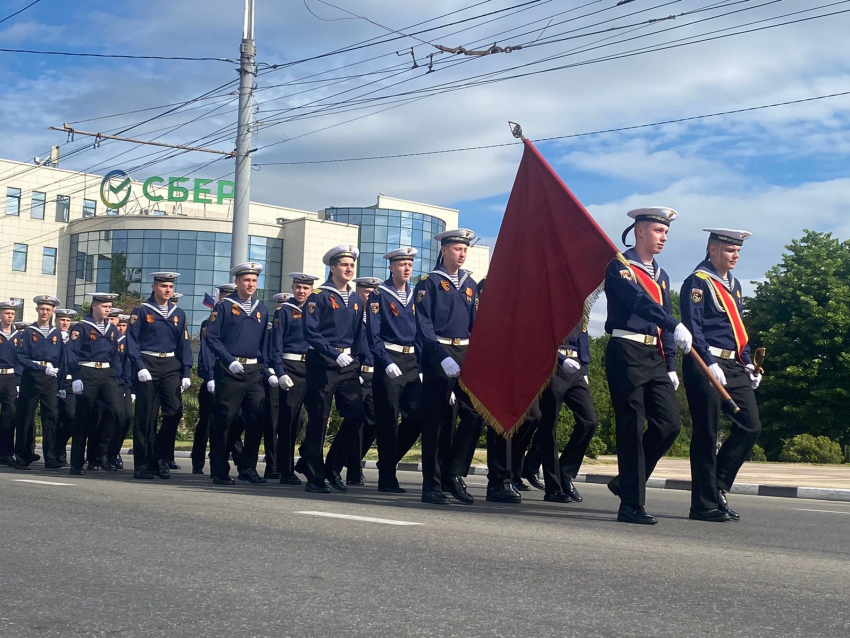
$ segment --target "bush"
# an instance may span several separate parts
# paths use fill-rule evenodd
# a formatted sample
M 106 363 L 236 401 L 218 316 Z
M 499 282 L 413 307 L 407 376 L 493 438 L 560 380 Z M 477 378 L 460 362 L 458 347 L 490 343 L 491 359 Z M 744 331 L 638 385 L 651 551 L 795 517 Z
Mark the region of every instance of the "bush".
M 593 459 L 597 459 L 599 455 L 605 453 L 607 450 L 607 444 L 603 440 L 598 437 L 594 436 L 589 444 L 585 455 L 589 458 Z
M 809 434 L 800 434 L 785 442 L 779 460 L 786 462 L 827 463 L 841 463 L 843 459 L 841 448 L 839 444 L 825 436 L 815 437 Z
M 767 459 L 764 449 L 756 443 L 747 458 L 748 461 L 764 462 L 768 460 Z

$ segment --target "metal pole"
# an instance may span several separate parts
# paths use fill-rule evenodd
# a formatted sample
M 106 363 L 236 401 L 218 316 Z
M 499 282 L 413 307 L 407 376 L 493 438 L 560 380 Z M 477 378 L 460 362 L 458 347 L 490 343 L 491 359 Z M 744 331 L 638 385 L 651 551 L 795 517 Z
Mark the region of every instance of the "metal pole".
M 232 234 L 231 267 L 248 260 L 248 243 L 250 192 L 250 183 L 252 168 L 252 159 L 250 153 L 251 136 L 253 124 L 253 112 L 251 100 L 256 73 L 256 48 L 254 40 L 254 0 L 245 0 L 245 12 L 243 34 L 240 50 L 240 78 L 238 124 L 236 150 L 234 206 Z

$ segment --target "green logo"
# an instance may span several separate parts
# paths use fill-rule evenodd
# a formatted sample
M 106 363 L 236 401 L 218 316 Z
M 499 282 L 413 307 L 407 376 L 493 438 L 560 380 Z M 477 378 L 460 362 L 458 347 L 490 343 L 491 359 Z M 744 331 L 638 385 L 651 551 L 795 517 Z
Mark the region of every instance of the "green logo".
M 101 199 L 105 206 L 110 209 L 118 209 L 124 206 L 128 201 L 131 195 L 132 190 L 131 185 L 131 180 L 125 171 L 117 169 L 109 172 L 105 175 L 100 187 L 100 193 Z M 118 201 L 109 201 L 115 198 L 116 196 Z
M 219 180 L 215 183 L 211 180 L 199 178 L 193 180 L 183 177 L 167 177 L 152 176 L 145 180 L 142 186 L 142 195 L 151 203 L 166 201 L 175 203 L 190 202 L 200 204 L 221 204 L 234 198 L 234 181 Z M 132 181 L 125 171 L 117 169 L 105 174 L 100 187 L 101 200 L 107 208 L 114 210 L 119 209 L 126 205 L 132 193 Z M 165 195 L 156 194 L 157 189 L 165 191 Z

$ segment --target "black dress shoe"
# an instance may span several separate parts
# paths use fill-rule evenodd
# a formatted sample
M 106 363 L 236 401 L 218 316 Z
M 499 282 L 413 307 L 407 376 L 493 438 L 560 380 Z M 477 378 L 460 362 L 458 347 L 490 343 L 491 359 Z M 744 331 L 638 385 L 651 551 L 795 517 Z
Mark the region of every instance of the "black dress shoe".
M 197 475 L 204 475 L 204 470 L 201 468 L 193 468 L 192 473 L 192 474 Z
M 13 455 L 6 456 L 0 457 L 0 465 L 5 465 L 11 467 L 15 467 L 16 463 L 16 459 Z
M 47 461 L 45 464 L 45 469 L 60 469 L 64 467 L 64 464 L 58 461 Z
M 124 465 L 122 456 L 119 454 L 112 458 L 113 463 L 117 469 L 124 469 Z
M 102 456 L 100 459 L 99 464 L 104 471 L 109 471 L 113 472 L 118 471 L 114 464 L 110 461 L 108 457 Z
M 351 479 L 346 479 L 346 485 L 355 486 L 365 486 L 366 482 L 365 478 L 361 476 L 362 477 Z
M 618 497 L 620 496 L 620 490 L 619 475 L 607 483 L 607 487 L 612 494 Z
M 736 512 L 729 508 L 725 490 L 718 490 L 717 497 L 718 509 L 724 512 L 729 516 L 731 520 L 736 521 L 740 520 L 740 515 Z
M 468 493 L 460 477 L 453 475 L 449 477 L 449 486 L 452 496 L 461 503 L 469 505 L 474 503 L 474 498 L 470 495 Z
M 529 474 L 523 477 L 529 484 L 536 489 L 543 491 L 545 488 L 544 484 L 542 483 L 536 475 Z
M 149 470 L 144 468 L 134 470 L 134 479 L 151 480 L 154 478 L 154 473 Z
M 377 488 L 379 492 L 390 493 L 406 493 L 407 490 L 403 488 L 396 482 L 395 484 L 379 484 Z
M 67 455 L 68 454 L 64 453 L 58 456 L 57 460 L 64 465 L 68 464 L 67 463 Z
M 267 483 L 267 479 L 260 477 L 254 468 L 250 468 L 238 473 L 237 477 L 240 481 L 244 481 L 248 482 L 252 484 L 262 484 Z
M 301 479 L 293 473 L 286 475 L 282 475 L 279 481 L 281 485 L 301 485 L 302 483 Z
M 729 515 L 725 512 L 719 509 L 714 508 L 700 509 L 696 509 L 692 507 L 689 512 L 689 519 L 710 522 L 726 522 L 731 520 Z
M 625 504 L 620 505 L 616 521 L 637 524 L 655 525 L 658 521 L 654 516 L 647 514 L 643 506 L 633 506 Z
M 30 463 L 22 459 L 16 459 L 15 466 L 14 464 L 14 469 L 21 470 L 30 470 Z
M 30 463 L 35 462 L 41 460 L 41 456 L 37 454 L 32 454 L 29 461 Z
M 458 483 L 462 486 L 464 490 L 468 490 L 467 485 L 465 482 L 464 477 L 460 476 L 455 477 L 457 478 Z
M 567 478 L 565 482 L 562 479 L 564 493 L 566 493 L 573 502 L 583 502 L 583 498 L 575 487 L 573 483 L 571 478 Z
M 517 491 L 522 492 L 529 491 L 532 489 L 520 478 L 517 482 L 514 482 L 514 487 Z
M 439 490 L 423 490 L 421 500 L 424 503 L 443 505 L 449 504 L 451 502 L 448 496 L 443 492 Z
M 101 466 L 99 462 L 96 462 L 92 461 L 87 464 L 87 471 L 96 471 L 101 469 Z
M 299 458 L 299 460 L 295 463 L 294 467 L 294 471 L 300 474 L 306 475 L 306 473 L 301 458 Z
M 228 476 L 222 477 L 215 476 L 212 480 L 213 485 L 220 486 L 230 486 L 235 485 L 235 481 Z
M 157 467 L 153 473 L 163 479 L 170 479 L 170 469 L 167 462 L 164 460 L 160 460 Z
M 521 502 L 521 497 L 519 493 L 512 490 L 507 490 L 503 487 L 498 487 L 494 488 L 487 488 L 486 501 L 491 502 L 517 504 Z
M 544 501 L 550 502 L 561 503 L 569 503 L 573 501 L 569 495 L 564 492 L 559 492 L 552 494 L 544 494 Z
M 320 483 L 312 483 L 308 482 L 305 487 L 305 492 L 316 493 L 330 493 L 331 491 L 330 487 L 323 481 Z
M 84 475 L 86 474 L 86 470 L 81 467 L 79 468 L 71 467 L 69 473 L 69 474 L 74 475 Z
M 172 461 L 168 461 L 167 463 L 169 470 L 178 470 L 182 469 L 180 465 L 176 464 L 172 459 Z
M 267 479 L 268 480 L 278 480 L 282 478 L 282 473 L 278 472 L 264 472 L 263 478 Z
M 344 482 L 339 474 L 333 474 L 326 476 L 327 482 L 331 488 L 341 492 L 346 492 L 347 488 Z

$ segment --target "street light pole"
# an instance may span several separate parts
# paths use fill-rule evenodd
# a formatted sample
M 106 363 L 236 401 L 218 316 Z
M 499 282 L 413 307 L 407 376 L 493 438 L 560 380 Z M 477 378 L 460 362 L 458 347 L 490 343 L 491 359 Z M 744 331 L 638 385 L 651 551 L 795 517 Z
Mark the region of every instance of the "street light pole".
M 254 38 L 254 0 L 245 0 L 243 36 L 240 48 L 240 83 L 237 139 L 236 144 L 234 202 L 232 233 L 231 267 L 246 261 L 248 257 L 248 242 L 250 195 L 250 182 L 252 169 L 251 144 L 253 121 L 252 95 L 256 72 L 256 48 Z

